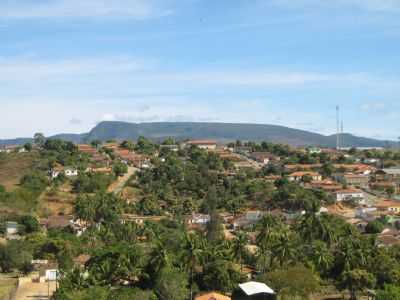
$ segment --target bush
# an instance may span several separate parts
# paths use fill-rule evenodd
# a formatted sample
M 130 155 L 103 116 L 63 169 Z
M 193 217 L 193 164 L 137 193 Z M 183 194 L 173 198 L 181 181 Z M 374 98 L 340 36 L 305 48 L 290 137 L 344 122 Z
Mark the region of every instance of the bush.
M 377 292 L 376 300 L 400 300 L 400 288 L 399 286 L 389 285 L 385 285 L 384 289 Z
M 25 233 L 32 233 L 38 231 L 39 231 L 40 228 L 38 220 L 35 217 L 28 215 L 24 216 L 22 216 L 19 222 L 20 224 L 24 226 L 24 229 Z
M 371 234 L 377 234 L 382 232 L 384 228 L 384 226 L 380 221 L 376 220 L 372 221 L 367 224 L 365 229 L 366 233 Z

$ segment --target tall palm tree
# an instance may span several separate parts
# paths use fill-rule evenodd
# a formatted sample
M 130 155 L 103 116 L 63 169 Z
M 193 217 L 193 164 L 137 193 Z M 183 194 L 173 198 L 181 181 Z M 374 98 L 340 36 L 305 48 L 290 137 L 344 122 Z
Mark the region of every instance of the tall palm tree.
M 273 217 L 273 216 L 268 214 L 263 217 L 257 225 L 256 228 L 259 232 L 256 238 L 256 243 L 259 249 L 259 255 L 263 261 L 263 272 L 265 272 L 267 268 L 267 262 L 268 256 L 270 259 L 269 265 L 272 266 L 273 260 L 272 252 L 271 252 L 274 247 L 275 242 L 278 236 L 278 232 L 279 232 L 282 225 L 278 219 Z
M 184 239 L 184 243 L 182 248 L 183 260 L 184 268 L 189 271 L 190 277 L 190 299 L 193 300 L 193 280 L 194 272 L 196 265 L 200 264 L 202 260 L 204 252 L 204 248 L 203 241 L 196 234 L 190 233 L 185 232 Z
M 272 255 L 274 259 L 275 257 L 279 262 L 280 266 L 282 267 L 284 262 L 286 262 L 290 261 L 294 259 L 296 255 L 296 250 L 293 243 L 293 236 L 289 228 L 285 226 L 281 229 L 278 233 L 277 239 L 276 239 Z
M 165 246 L 162 242 L 162 241 L 158 239 L 154 242 L 154 246 L 152 251 L 150 255 L 150 265 L 152 265 L 155 272 L 157 273 L 162 269 L 167 266 L 171 266 L 171 261 L 170 256 Z
M 242 274 L 243 271 L 243 257 L 246 253 L 246 246 L 248 242 L 248 238 L 245 232 L 240 231 L 237 235 L 235 239 L 233 241 L 232 248 L 233 256 L 239 261 L 240 265 L 240 270 Z

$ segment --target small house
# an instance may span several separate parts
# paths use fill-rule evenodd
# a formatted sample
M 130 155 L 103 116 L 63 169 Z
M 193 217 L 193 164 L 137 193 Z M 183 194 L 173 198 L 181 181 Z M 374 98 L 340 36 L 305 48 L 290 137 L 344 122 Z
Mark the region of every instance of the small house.
M 269 300 L 276 299 L 276 295 L 274 291 L 269 287 L 266 284 L 258 282 L 251 281 L 246 283 L 240 284 L 239 285 L 238 289 L 235 290 L 232 296 L 232 300 Z
M 364 198 L 365 198 L 363 191 L 358 189 L 343 189 L 336 192 L 336 201 L 340 202 L 345 201 L 357 200 L 357 201 L 361 203 L 364 202 Z
M 216 150 L 217 146 L 217 142 L 212 140 L 191 140 L 193 141 L 188 141 L 186 144 L 186 146 L 196 146 L 201 149 L 208 150 Z
M 387 213 L 396 214 L 400 214 L 400 201 L 385 200 L 380 202 L 376 205 L 376 207 L 379 211 L 383 211 Z
M 280 158 L 267 152 L 252 152 L 250 155 L 251 158 L 256 161 L 264 165 L 268 165 L 270 162 L 275 161 L 279 161 Z
M 72 167 L 66 167 L 64 171 L 65 176 L 69 177 L 73 177 L 78 176 L 78 170 L 76 168 Z
M 303 179 L 308 177 L 312 180 L 310 181 L 321 181 L 323 176 L 316 172 L 307 172 L 299 171 L 297 172 L 291 173 L 288 177 L 289 181 L 295 181 L 299 182 L 305 180 Z
M 6 222 L 6 234 L 9 235 L 14 235 L 18 233 L 18 223 L 16 222 Z

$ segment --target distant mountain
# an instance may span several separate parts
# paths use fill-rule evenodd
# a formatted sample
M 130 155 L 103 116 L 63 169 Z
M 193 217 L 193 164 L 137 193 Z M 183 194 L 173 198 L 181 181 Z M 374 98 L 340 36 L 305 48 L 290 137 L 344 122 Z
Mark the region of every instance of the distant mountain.
M 0 146 L 9 145 L 22 145 L 29 142 L 32 142 L 33 139 L 31 138 L 16 138 L 14 139 L 0 140 Z
M 61 134 L 52 137 L 80 143 L 97 139 L 103 141 L 113 139 L 119 140 L 130 139 L 136 140 L 140 135 L 155 140 L 161 140 L 167 137 L 171 137 L 178 140 L 191 139 L 214 139 L 220 142 L 226 142 L 238 140 L 265 141 L 288 144 L 295 146 L 304 146 L 309 145 L 333 147 L 336 145 L 336 135 L 327 136 L 311 132 L 275 125 L 253 124 L 225 123 L 211 123 L 177 122 L 137 123 L 133 123 L 110 121 L 100 123 L 88 133 L 80 134 Z M 397 146 L 396 142 L 359 137 L 349 134 L 342 134 L 342 147 L 349 147 L 355 146 L 362 147 L 374 147 Z M 9 140 L 0 140 L 0 144 L 7 144 L 16 143 Z

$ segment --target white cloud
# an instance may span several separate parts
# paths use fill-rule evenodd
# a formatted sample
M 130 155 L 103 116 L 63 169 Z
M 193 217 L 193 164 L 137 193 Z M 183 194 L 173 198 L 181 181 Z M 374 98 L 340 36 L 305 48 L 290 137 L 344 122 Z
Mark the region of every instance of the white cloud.
M 0 1 L 0 17 L 12 19 L 25 19 L 48 18 L 89 18 L 93 17 L 110 18 L 118 18 L 145 19 L 167 15 L 171 13 L 171 9 L 163 5 L 163 1 L 155 0 L 53 0 L 49 1 L 39 0 L 10 0 L 10 1 Z
M 0 57 L 0 81 L 25 81 L 37 80 L 61 78 L 102 74 L 119 74 L 123 73 L 143 70 L 149 67 L 149 63 L 122 56 L 114 56 L 116 57 L 98 58 L 81 58 L 54 60 L 45 60 L 32 57 L 12 57 L 5 58 Z
M 382 12 L 389 12 L 391 13 L 400 11 L 400 0 L 294 0 L 273 0 L 272 4 L 288 8 L 330 8 L 334 7 L 341 8 L 355 8 L 369 11 Z
M 0 58 L 0 83 L 6 87 L 1 93 L 17 96 L 33 94 L 62 95 L 80 96 L 85 95 L 103 97 L 107 95 L 152 94 L 158 93 L 163 94 L 181 92 L 183 85 L 188 90 L 222 87 L 239 88 L 258 87 L 262 88 L 281 87 L 295 87 L 308 85 L 340 83 L 351 84 L 360 84 L 372 82 L 371 78 L 366 74 L 349 73 L 343 74 L 255 69 L 243 70 L 230 68 L 224 69 L 207 69 L 165 70 L 163 66 L 152 61 L 123 56 L 112 56 L 110 57 L 79 58 L 71 59 L 47 60 L 31 57 L 24 57 Z M 146 105 L 141 109 L 146 110 Z M 376 78 L 372 78 L 377 82 Z

